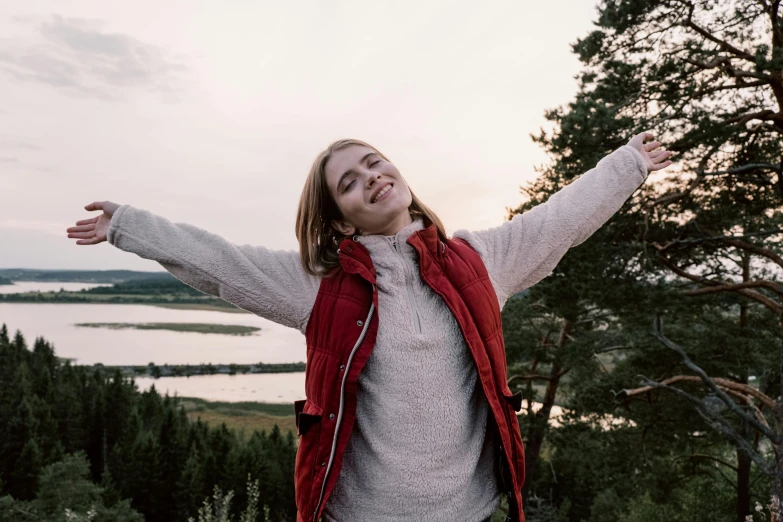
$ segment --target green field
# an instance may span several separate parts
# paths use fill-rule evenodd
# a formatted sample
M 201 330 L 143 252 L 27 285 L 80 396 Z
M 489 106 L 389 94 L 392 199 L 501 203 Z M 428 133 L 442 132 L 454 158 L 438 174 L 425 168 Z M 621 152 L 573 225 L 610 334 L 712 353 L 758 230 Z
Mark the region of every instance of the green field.
M 289 404 L 280 404 L 249 402 L 230 403 L 226 402 L 213 402 L 195 398 L 183 397 L 179 399 L 188 416 L 192 420 L 200 419 L 210 425 L 217 426 L 224 422 L 229 429 L 234 429 L 244 438 L 249 437 L 253 431 L 265 430 L 268 434 L 276 424 L 284 434 L 290 431 L 296 432 L 293 403 Z

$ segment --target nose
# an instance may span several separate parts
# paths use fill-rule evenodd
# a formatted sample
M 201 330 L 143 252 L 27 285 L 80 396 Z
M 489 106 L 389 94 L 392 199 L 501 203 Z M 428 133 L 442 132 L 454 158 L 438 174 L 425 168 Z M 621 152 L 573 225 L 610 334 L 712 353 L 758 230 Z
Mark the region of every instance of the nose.
M 371 188 L 374 184 L 380 180 L 381 174 L 379 173 L 371 173 L 367 181 L 367 188 Z

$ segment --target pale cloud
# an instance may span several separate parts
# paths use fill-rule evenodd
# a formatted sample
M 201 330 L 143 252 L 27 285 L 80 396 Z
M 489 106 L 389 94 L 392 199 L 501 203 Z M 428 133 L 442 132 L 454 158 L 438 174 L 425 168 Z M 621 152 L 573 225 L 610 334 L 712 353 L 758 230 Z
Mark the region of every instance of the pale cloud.
M 83 206 L 98 199 L 126 203 L 217 233 L 230 241 L 283 249 L 299 248 L 294 232 L 298 201 L 310 162 L 325 145 L 338 137 L 358 137 L 376 145 L 393 159 L 418 196 L 442 218 L 448 232 L 500 226 L 508 211 L 524 199 L 518 188 L 537 176 L 533 167 L 546 161 L 546 155 L 528 136 L 547 124 L 543 112 L 573 99 L 579 65 L 568 44 L 590 31 L 596 1 L 541 2 L 448 0 L 382 2 L 306 0 L 298 3 L 250 0 L 234 0 L 230 3 L 82 0 L 0 3 L 0 185 L 0 267 L 105 268 L 161 269 L 157 264 L 106 245 L 85 247 L 66 237 L 65 229 L 79 220 L 95 216 Z
M 103 31 L 105 23 L 100 20 L 65 17 L 55 14 L 43 20 L 27 17 L 18 17 L 14 20 L 33 29 L 28 38 L 4 39 L 0 54 L 0 68 L 8 75 L 19 81 L 40 83 L 60 89 L 71 95 L 95 97 L 112 100 L 122 99 L 130 89 L 140 89 L 157 93 L 166 101 L 176 101 L 183 90 L 188 67 L 174 58 L 168 51 L 157 46 L 146 43 L 130 35 Z
M 40 147 L 20 140 L 6 140 L 0 142 L 0 179 L 10 176 L 16 177 L 24 173 L 48 173 L 52 171 L 52 168 L 41 164 L 35 160 L 36 155 L 39 155 Z M 29 161 L 32 157 L 33 161 Z
M 65 233 L 62 223 L 39 220 L 11 219 L 7 219 L 5 220 L 0 220 L 0 229 L 7 229 L 31 231 L 46 233 L 52 235 L 58 235 L 63 236 Z
M 0 150 L 11 150 L 30 151 L 34 151 L 41 150 L 41 147 L 22 140 L 0 140 Z

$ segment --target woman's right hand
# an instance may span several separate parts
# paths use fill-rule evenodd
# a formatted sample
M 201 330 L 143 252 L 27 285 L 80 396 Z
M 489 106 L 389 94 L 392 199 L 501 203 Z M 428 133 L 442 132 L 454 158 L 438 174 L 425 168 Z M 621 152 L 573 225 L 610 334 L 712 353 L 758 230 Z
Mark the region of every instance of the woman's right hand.
M 116 210 L 121 205 L 108 201 L 97 201 L 84 206 L 87 211 L 102 210 L 101 214 L 92 218 L 78 221 L 77 220 L 76 225 L 67 229 L 68 238 L 77 238 L 76 245 L 89 245 L 98 244 L 107 240 L 107 234 L 112 216 Z

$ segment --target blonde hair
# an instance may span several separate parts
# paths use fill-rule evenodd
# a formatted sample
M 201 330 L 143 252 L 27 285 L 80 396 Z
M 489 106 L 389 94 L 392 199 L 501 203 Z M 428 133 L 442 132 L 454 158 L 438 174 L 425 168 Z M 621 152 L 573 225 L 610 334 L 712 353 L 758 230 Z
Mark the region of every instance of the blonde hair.
M 339 256 L 337 252 L 340 242 L 346 237 L 331 226 L 332 220 L 342 220 L 343 216 L 328 188 L 325 171 L 326 164 L 334 152 L 352 145 L 364 146 L 372 150 L 385 160 L 390 160 L 374 147 L 360 140 L 354 139 L 343 139 L 334 142 L 316 157 L 305 182 L 300 199 L 295 227 L 300 249 L 300 257 L 302 265 L 306 272 L 318 276 L 328 276 L 333 274 L 339 266 Z M 419 200 L 411 190 L 412 202 L 408 209 L 413 218 L 422 217 L 426 228 L 434 223 L 441 240 L 446 241 L 445 228 L 436 214 Z

